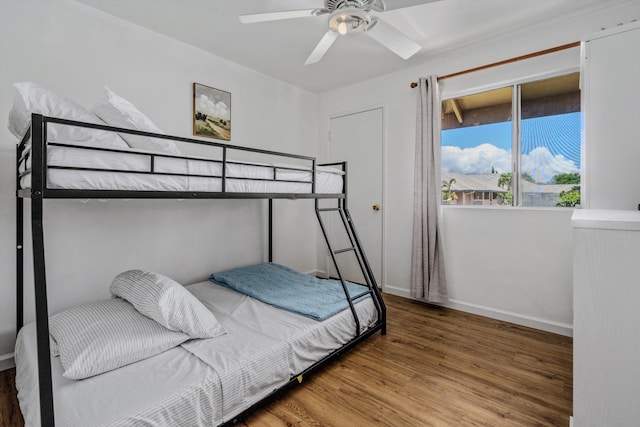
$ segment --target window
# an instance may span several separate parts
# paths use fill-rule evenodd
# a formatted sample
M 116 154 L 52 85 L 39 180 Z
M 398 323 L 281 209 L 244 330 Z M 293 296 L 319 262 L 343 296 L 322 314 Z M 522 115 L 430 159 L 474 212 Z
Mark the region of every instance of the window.
M 580 110 L 579 73 L 506 87 L 442 101 L 442 164 L 442 204 L 510 206 L 574 206 L 580 202 L 581 115 Z

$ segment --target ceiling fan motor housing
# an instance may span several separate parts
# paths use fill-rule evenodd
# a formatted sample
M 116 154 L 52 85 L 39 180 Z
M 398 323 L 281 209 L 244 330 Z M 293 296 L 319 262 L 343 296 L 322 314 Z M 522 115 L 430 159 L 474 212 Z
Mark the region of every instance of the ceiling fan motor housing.
M 349 8 L 354 8 L 363 10 L 368 12 L 372 9 L 373 5 L 380 0 L 325 0 L 325 8 L 332 12 L 340 9 Z

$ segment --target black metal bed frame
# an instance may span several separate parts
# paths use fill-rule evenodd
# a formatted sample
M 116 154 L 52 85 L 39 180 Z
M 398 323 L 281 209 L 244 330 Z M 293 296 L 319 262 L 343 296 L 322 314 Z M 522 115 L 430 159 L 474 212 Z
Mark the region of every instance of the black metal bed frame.
M 305 156 L 166 135 L 49 117 L 33 113 L 31 126 L 17 147 L 16 164 L 16 298 L 17 332 L 24 324 L 23 296 L 24 270 L 24 198 L 31 198 L 31 216 L 35 301 L 36 334 L 41 426 L 54 426 L 54 411 L 50 353 L 47 293 L 43 231 L 44 199 L 54 198 L 61 199 L 268 199 L 268 256 L 271 263 L 273 256 L 273 199 L 315 199 L 315 212 L 337 273 L 355 321 L 356 329 L 354 336 L 351 340 L 298 375 L 291 378 L 289 382 L 224 425 L 231 425 L 269 399 L 342 353 L 378 331 L 386 335 L 386 308 L 377 284 L 355 229 L 347 204 L 347 162 L 317 165 L 314 157 Z M 163 139 L 220 148 L 222 152 L 222 159 L 207 159 L 161 153 L 142 153 L 150 159 L 148 171 L 52 166 L 47 163 L 47 146 L 73 147 L 96 151 L 131 153 L 131 151 L 99 147 L 84 147 L 47 141 L 48 124 L 80 127 Z M 221 191 L 213 192 L 55 189 L 47 186 L 47 171 L 56 169 L 196 177 L 204 175 L 155 172 L 155 161 L 157 157 L 216 162 L 221 164 L 221 176 L 205 176 L 221 179 Z M 246 164 L 226 159 L 229 150 L 276 156 L 311 162 L 311 193 L 240 193 L 227 191 L 227 180 L 232 179 L 245 179 L 263 181 L 283 181 L 277 179 L 276 169 L 301 170 L 295 167 L 273 166 L 273 179 L 226 177 L 226 164 Z M 368 288 L 367 292 L 373 300 L 378 313 L 377 322 L 361 333 L 359 320 L 353 302 L 362 295 L 351 296 L 338 266 L 336 254 L 354 252 Z M 316 193 L 316 178 L 317 166 L 340 166 L 344 172 L 343 192 L 334 194 Z M 343 249 L 333 250 L 322 217 L 322 212 L 337 212 L 348 236 L 351 246 Z M 319 199 L 337 199 L 337 207 L 320 208 Z M 21 178 L 31 175 L 30 188 L 21 188 Z M 25 167 L 30 156 L 32 167 Z M 308 184 L 308 181 L 285 181 Z

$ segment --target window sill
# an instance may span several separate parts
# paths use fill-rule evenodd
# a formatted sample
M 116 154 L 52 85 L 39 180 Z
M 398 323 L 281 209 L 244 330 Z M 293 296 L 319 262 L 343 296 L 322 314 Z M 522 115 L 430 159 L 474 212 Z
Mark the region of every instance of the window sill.
M 559 211 L 573 212 L 574 209 L 578 209 L 580 208 L 557 207 L 541 207 L 519 206 L 515 206 L 471 205 L 441 205 L 441 209 L 442 208 L 446 210 L 452 209 L 473 210 L 477 210 L 504 211 L 546 211 L 561 212 Z

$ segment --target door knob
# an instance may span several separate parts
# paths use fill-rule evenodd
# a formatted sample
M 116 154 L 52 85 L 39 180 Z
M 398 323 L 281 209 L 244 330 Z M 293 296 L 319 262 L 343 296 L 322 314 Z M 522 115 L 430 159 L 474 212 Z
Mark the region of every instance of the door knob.
M 379 204 L 374 204 L 372 207 L 373 210 L 375 211 L 379 211 L 381 208 Z

